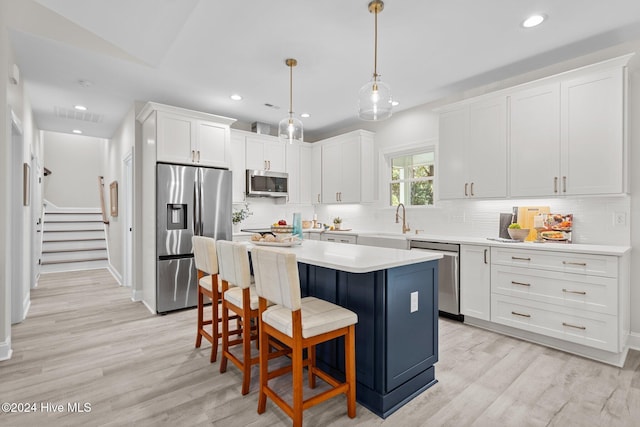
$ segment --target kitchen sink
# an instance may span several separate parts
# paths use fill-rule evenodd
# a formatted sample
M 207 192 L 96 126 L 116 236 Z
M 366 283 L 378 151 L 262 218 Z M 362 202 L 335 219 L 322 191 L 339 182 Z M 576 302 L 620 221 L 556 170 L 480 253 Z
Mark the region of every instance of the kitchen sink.
M 409 235 L 398 233 L 363 233 L 358 235 L 357 239 L 357 243 L 361 245 L 375 246 L 382 247 L 404 249 L 409 249 L 407 237 Z

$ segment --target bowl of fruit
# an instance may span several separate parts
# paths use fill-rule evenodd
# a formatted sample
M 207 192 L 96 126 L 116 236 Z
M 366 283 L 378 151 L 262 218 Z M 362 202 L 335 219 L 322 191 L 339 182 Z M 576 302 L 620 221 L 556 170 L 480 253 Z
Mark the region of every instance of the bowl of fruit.
M 286 220 L 282 219 L 277 222 L 273 223 L 271 226 L 271 232 L 279 234 L 292 234 L 293 230 L 293 225 L 289 225 Z
M 523 241 L 529 236 L 530 230 L 528 229 L 522 229 L 520 225 L 516 223 L 514 223 L 510 225 L 509 224 L 508 233 L 512 240 Z

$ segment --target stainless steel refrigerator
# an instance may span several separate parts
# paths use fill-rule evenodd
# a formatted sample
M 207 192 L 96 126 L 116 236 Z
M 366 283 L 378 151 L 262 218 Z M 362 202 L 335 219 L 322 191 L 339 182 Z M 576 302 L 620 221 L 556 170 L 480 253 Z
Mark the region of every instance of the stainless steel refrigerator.
M 230 171 L 221 169 L 157 163 L 157 238 L 157 273 L 156 277 L 157 313 L 163 313 L 197 305 L 197 280 L 193 257 L 192 235 L 200 235 L 225 240 L 232 240 L 232 175 Z

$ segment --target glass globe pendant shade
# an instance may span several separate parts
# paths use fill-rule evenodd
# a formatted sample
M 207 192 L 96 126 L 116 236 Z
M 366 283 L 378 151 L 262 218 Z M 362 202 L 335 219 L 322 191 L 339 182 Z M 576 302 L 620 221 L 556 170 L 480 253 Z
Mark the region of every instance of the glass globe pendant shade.
M 359 118 L 363 120 L 372 121 L 377 121 L 389 118 L 392 114 L 392 101 L 391 90 L 389 86 L 376 78 L 375 78 L 360 88 L 359 95 Z
M 289 143 L 293 143 L 294 141 L 301 142 L 303 141 L 303 126 L 301 121 L 290 114 L 288 118 L 282 119 L 279 123 L 278 134 L 280 141 Z

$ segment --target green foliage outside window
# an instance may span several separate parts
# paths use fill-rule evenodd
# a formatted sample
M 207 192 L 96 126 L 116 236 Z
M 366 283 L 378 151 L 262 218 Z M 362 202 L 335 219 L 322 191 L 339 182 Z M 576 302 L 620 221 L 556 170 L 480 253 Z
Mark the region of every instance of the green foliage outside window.
M 419 153 L 399 156 L 391 158 L 391 171 L 390 194 L 391 198 L 390 202 L 392 206 L 396 206 L 400 203 L 410 206 L 433 205 L 433 184 L 435 176 L 435 164 L 433 151 L 426 151 Z

